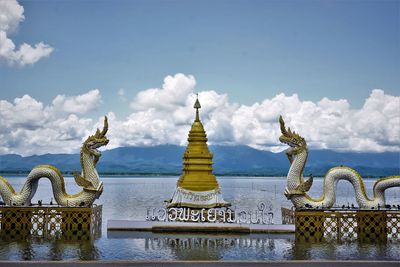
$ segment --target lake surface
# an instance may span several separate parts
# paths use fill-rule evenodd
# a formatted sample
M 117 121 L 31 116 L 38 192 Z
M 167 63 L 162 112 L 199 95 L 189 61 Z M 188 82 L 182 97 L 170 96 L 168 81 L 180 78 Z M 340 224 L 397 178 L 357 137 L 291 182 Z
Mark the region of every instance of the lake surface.
M 242 235 L 198 234 L 167 234 L 140 232 L 106 232 L 107 220 L 114 219 L 145 220 L 147 207 L 163 207 L 163 201 L 172 197 L 178 177 L 101 177 L 104 184 L 104 192 L 96 204 L 103 204 L 103 219 L 102 236 L 98 239 L 91 241 L 74 241 L 31 239 L 22 241 L 0 241 L 0 260 L 8 260 L 160 260 L 280 260 L 303 259 L 365 259 L 400 260 L 399 248 L 400 244 L 398 240 L 380 244 L 376 243 L 342 242 L 316 243 L 296 241 L 294 235 L 286 235 L 246 234 Z M 219 177 L 219 181 L 225 201 L 231 202 L 233 207 L 256 209 L 257 204 L 262 201 L 269 201 L 273 207 L 275 224 L 281 223 L 280 207 L 291 207 L 291 203 L 282 195 L 286 184 L 286 178 L 276 177 Z M 356 204 L 353 188 L 350 183 L 342 181 L 338 183 L 337 194 L 337 205 Z M 52 197 L 51 183 L 47 180 L 41 179 L 38 190 L 32 201 L 34 203 L 41 199 L 45 203 L 49 203 Z M 386 191 L 387 202 L 393 204 L 400 204 L 400 188 L 391 188 Z M 311 196 L 318 197 L 322 189 L 322 179 L 316 178 L 310 192 Z M 25 181 L 26 177 L 6 177 L 18 192 Z M 67 177 L 66 184 L 68 193 L 72 194 L 80 191 L 72 177 Z M 368 196 L 372 196 L 372 187 L 375 179 L 365 179 Z

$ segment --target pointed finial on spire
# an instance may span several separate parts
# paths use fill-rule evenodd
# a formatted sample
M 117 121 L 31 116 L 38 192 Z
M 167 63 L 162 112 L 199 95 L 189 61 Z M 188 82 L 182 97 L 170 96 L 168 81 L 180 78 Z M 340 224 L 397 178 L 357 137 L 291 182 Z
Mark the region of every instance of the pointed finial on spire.
M 201 107 L 200 103 L 198 99 L 198 93 L 196 94 L 197 96 L 196 101 L 194 105 L 194 107 L 196 110 L 196 117 L 195 121 L 200 121 L 199 116 L 199 110 Z

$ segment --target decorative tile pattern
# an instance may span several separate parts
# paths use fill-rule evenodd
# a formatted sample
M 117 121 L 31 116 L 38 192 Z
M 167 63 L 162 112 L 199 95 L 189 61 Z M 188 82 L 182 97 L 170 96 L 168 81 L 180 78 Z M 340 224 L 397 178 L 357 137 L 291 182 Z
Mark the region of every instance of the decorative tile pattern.
M 391 211 L 387 210 L 375 211 L 370 210 L 366 211 L 362 210 L 358 211 L 344 211 L 330 210 L 328 211 L 296 211 L 295 215 L 296 237 L 308 239 L 311 238 L 321 241 L 335 239 L 342 241 L 349 241 L 357 239 L 366 241 L 383 240 L 400 240 L 400 211 Z
M 60 207 L 52 206 L 30 207 L 0 207 L 0 235 L 4 238 L 23 238 L 27 236 L 34 237 L 54 238 L 60 237 L 71 240 L 73 239 L 78 240 L 96 238 L 101 235 L 102 213 L 102 205 L 89 208 L 85 207 Z

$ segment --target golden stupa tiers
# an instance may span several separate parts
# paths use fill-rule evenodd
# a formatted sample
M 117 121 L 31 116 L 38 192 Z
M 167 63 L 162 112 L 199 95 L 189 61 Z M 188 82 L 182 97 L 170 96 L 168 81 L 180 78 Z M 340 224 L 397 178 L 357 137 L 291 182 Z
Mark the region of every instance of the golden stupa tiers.
M 219 185 L 216 178 L 212 173 L 212 163 L 213 154 L 208 150 L 207 141 L 207 136 L 199 117 L 199 110 L 201 106 L 197 98 L 194 107 L 196 110 L 196 117 L 188 136 L 188 145 L 183 156 L 183 172 L 178 181 L 176 190 L 168 206 L 173 207 L 211 208 L 218 207 L 229 206 L 229 203 L 224 201 L 222 197 Z

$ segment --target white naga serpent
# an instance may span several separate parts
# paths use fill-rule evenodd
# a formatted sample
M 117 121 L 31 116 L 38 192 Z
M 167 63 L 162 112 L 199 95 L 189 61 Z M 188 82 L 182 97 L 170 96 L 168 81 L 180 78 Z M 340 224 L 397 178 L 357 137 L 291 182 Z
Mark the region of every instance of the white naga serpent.
M 371 199 L 367 196 L 364 183 L 360 175 L 353 169 L 346 167 L 335 167 L 329 170 L 324 177 L 323 186 L 323 194 L 318 200 L 311 197 L 306 193 L 311 187 L 313 180 L 312 176 L 306 181 L 304 181 L 303 172 L 307 159 L 308 153 L 307 145 L 304 138 L 288 128 L 286 131 L 284 120 L 280 116 L 280 126 L 282 134 L 279 138 L 280 142 L 284 143 L 290 146 L 286 153 L 290 163 L 290 168 L 287 177 L 287 186 L 285 190 L 286 197 L 291 200 L 296 209 L 319 208 L 330 208 L 335 204 L 336 198 L 336 186 L 339 180 L 347 180 L 352 184 L 355 191 L 355 195 L 359 208 L 366 209 L 376 209 L 385 206 L 385 190 L 392 187 L 400 187 L 400 176 L 393 176 L 382 178 L 376 181 L 373 187 L 373 198 Z
M 100 196 L 103 190 L 103 186 L 99 179 L 96 169 L 96 165 L 101 155 L 97 148 L 108 144 L 109 141 L 105 135 L 108 129 L 107 117 L 105 117 L 103 130 L 100 132 L 99 128 L 94 136 L 89 136 L 83 144 L 80 153 L 80 159 L 82 171 L 81 174 L 75 173 L 74 176 L 76 183 L 83 188 L 82 192 L 72 195 L 67 194 L 65 188 L 64 178 L 60 171 L 55 167 L 50 165 L 43 165 L 33 168 L 29 174 L 25 183 L 19 193 L 16 192 L 6 179 L 0 176 L 0 193 L 5 205 L 16 206 L 27 206 L 31 204 L 31 200 L 36 192 L 40 178 L 46 177 L 51 181 L 54 197 L 57 203 L 62 206 L 91 206 L 96 199 Z

